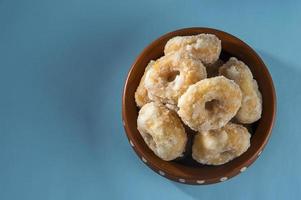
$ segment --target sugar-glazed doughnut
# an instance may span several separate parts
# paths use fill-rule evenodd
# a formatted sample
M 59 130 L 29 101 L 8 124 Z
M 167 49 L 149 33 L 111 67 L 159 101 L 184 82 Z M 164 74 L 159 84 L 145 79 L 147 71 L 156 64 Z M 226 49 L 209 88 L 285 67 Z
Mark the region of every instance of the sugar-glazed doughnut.
M 241 61 L 237 60 L 236 58 L 232 57 L 219 69 L 219 74 L 224 76 L 235 81 L 239 85 L 242 92 L 242 104 L 236 116 L 237 120 L 242 123 L 252 123 L 256 121 L 261 118 L 262 108 L 262 96 L 258 88 L 257 83 L 252 74 L 248 66 Z
M 179 98 L 178 105 L 179 109 L 178 113 L 182 120 L 187 125 L 192 129 L 196 131 L 206 131 L 212 129 L 216 129 L 220 128 L 230 121 L 236 114 L 241 105 L 241 101 L 242 97 L 241 91 L 238 85 L 233 81 L 226 78 L 222 76 L 217 76 L 219 77 L 215 77 L 202 80 L 193 85 L 191 85 L 183 95 Z
M 141 107 L 147 103 L 151 101 L 148 96 L 148 93 L 144 83 L 145 77 L 147 72 L 150 68 L 154 62 L 152 59 L 148 64 L 143 75 L 137 88 L 135 94 L 135 101 L 138 107 Z
M 195 83 L 203 79 L 207 76 L 205 68 L 201 61 L 195 59 L 182 57 L 180 53 L 173 53 L 162 57 L 156 61 L 148 71 L 146 75 L 144 83 L 147 89 L 149 98 L 154 101 L 159 101 L 164 104 L 170 104 L 177 105 L 178 99 L 186 90 L 190 85 Z
M 137 121 L 137 126 L 139 131 L 145 142 L 154 153 L 159 157 L 164 160 L 169 161 L 181 156 L 182 156 L 186 146 L 187 141 L 187 137 L 186 133 L 181 121 L 175 112 L 166 108 L 163 104 L 156 102 L 152 102 L 146 104 L 140 109 Z
M 164 52 L 167 56 L 168 53 L 175 52 L 182 52 L 184 55 L 196 58 L 196 59 L 200 59 L 204 64 L 211 64 L 217 61 L 221 52 L 222 47 L 221 46 L 221 40 L 216 36 L 212 34 L 197 34 L 199 35 L 187 36 L 177 36 L 171 39 L 167 42 L 165 46 Z
M 220 165 L 228 162 L 244 153 L 248 149 L 250 145 L 250 138 L 251 136 L 247 129 L 241 125 L 229 123 L 223 127 L 219 129 L 202 132 L 198 133 L 194 138 L 192 150 L 192 155 L 193 159 L 200 163 L 204 164 L 213 165 Z

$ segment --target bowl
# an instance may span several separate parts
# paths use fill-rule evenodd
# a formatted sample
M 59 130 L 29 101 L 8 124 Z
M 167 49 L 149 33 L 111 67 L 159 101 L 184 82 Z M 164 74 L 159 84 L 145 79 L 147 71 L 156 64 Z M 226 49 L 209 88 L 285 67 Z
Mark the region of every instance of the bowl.
M 147 46 L 137 58 L 131 68 L 128 74 L 125 82 L 122 100 L 122 115 L 124 128 L 130 144 L 143 163 L 149 167 L 155 172 L 164 177 L 177 182 L 188 184 L 209 184 L 222 182 L 246 170 L 261 154 L 271 134 L 276 112 L 276 97 L 272 79 L 265 64 L 256 52 L 249 46 L 241 40 L 230 34 L 219 30 L 208 28 L 195 27 L 177 30 L 166 34 L 157 39 Z M 258 83 L 259 89 L 262 93 L 263 105 L 262 116 L 260 120 L 252 124 L 250 128 L 252 136 L 250 148 L 243 154 L 239 157 L 225 164 L 217 166 L 202 165 L 193 160 L 190 155 L 182 159 L 178 159 L 173 161 L 166 161 L 162 160 L 153 153 L 146 144 L 137 129 L 137 121 L 138 109 L 135 102 L 134 95 L 136 89 L 144 72 L 146 66 L 150 60 L 154 60 L 162 56 L 165 44 L 171 38 L 175 36 L 193 35 L 202 33 L 208 33 L 215 34 L 222 42 L 222 50 L 220 58 L 225 61 L 231 56 L 236 57 L 248 65 Z

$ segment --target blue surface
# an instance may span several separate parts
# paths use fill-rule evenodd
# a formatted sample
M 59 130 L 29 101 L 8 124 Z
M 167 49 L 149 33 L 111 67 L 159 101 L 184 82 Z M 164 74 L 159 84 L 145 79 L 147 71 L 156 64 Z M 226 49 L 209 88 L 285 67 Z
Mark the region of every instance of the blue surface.
M 266 1 L 265 5 L 262 1 L 187 1 L 173 0 L 157 1 L 49 0 L 0 0 L 0 200 L 18 200 L 105 199 L 270 199 L 297 199 L 301 194 L 300 156 L 301 152 L 300 140 L 301 84 L 300 48 L 301 44 L 301 1 Z M 221 184 L 205 186 L 192 186 L 175 183 L 167 180 L 154 173 L 137 158 L 127 141 L 121 122 L 121 97 L 124 80 L 131 64 L 142 49 L 154 39 L 167 32 L 177 29 L 192 26 L 206 26 L 224 30 L 237 36 L 249 44 L 260 54 L 270 70 L 277 91 L 278 103 L 278 114 L 272 137 L 261 157 L 243 174 Z

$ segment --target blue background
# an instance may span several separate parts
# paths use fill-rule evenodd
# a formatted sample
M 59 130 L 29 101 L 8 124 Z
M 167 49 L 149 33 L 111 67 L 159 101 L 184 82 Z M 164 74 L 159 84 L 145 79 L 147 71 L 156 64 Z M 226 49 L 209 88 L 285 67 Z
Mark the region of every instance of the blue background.
M 301 150 L 300 118 L 301 106 L 300 80 L 301 74 L 300 58 L 301 34 L 301 1 L 295 1 L 230 1 L 202 1 L 164 0 L 141 1 L 65 0 L 0 0 L 0 200 L 18 200 L 105 199 L 280 199 L 297 199 L 301 194 L 300 158 Z M 278 115 L 271 139 L 261 157 L 244 173 L 223 183 L 206 186 L 192 186 L 171 182 L 154 173 L 139 160 L 128 143 L 121 122 L 121 96 L 124 81 L 131 64 L 144 47 L 162 34 L 176 29 L 193 26 L 200 26 L 217 28 L 231 33 L 245 41 L 257 51 L 266 63 L 274 80 L 278 101 Z

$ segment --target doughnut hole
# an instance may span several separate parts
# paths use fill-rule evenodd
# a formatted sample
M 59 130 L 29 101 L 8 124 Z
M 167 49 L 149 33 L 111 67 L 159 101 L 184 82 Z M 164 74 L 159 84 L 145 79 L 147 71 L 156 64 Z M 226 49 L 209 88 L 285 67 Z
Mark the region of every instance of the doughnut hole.
M 194 130 L 197 131 L 201 131 L 201 132 L 220 128 L 229 122 L 235 115 L 241 104 L 241 100 L 242 96 L 241 91 L 238 85 L 232 81 L 222 76 L 211 78 L 202 80 L 195 84 L 190 86 L 178 101 L 178 106 L 179 108 L 178 113 L 184 123 Z
M 154 140 L 152 135 L 148 133 L 144 132 L 142 133 L 141 133 L 146 143 L 151 147 L 155 149 L 157 146 L 155 141 Z
M 217 110 L 217 109 L 220 105 L 220 101 L 216 99 L 214 99 L 207 101 L 205 104 L 205 109 L 209 112 L 213 112 Z
M 185 58 L 182 54 L 178 52 L 179 53 L 172 53 L 164 56 L 155 61 L 155 63 L 145 78 L 145 86 L 147 90 L 149 98 L 153 101 L 158 102 L 165 104 L 169 104 L 176 105 L 180 96 L 186 91 L 189 86 L 207 77 L 206 69 L 200 60 L 198 60 L 191 58 Z
M 166 78 L 167 82 L 171 82 L 175 80 L 178 75 L 180 75 L 180 72 L 178 71 L 171 71 L 171 72 L 167 74 Z

